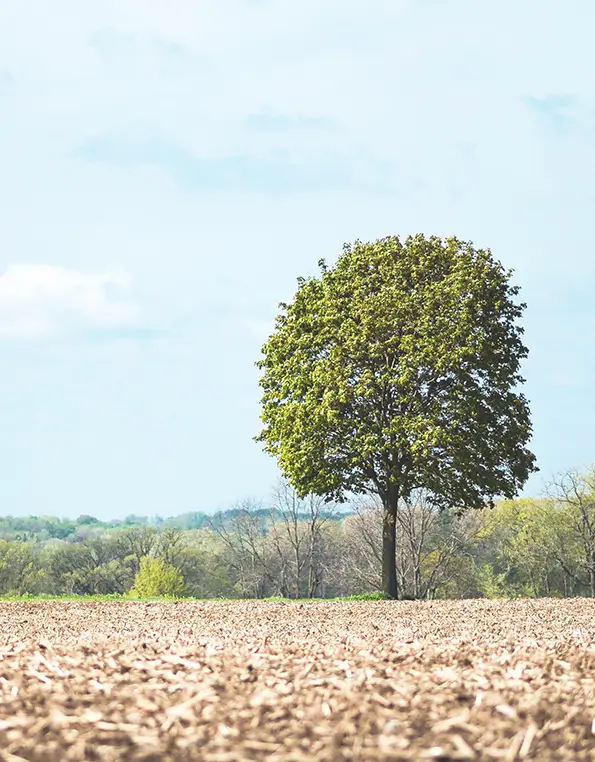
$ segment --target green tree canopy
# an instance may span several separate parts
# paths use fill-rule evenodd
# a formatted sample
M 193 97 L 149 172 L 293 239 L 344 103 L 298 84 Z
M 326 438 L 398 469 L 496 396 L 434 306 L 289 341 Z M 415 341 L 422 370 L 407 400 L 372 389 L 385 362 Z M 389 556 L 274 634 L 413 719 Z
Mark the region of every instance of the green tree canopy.
M 341 501 L 348 493 L 374 491 L 383 501 L 383 584 L 386 595 L 398 597 L 395 567 L 395 521 L 399 500 L 406 500 L 416 488 L 425 488 L 437 507 L 450 506 L 462 510 L 491 503 L 496 496 L 513 497 L 534 469 L 534 456 L 526 447 L 531 434 L 529 404 L 518 388 L 522 383 L 520 364 L 527 354 L 518 322 L 526 305 L 514 301 L 519 289 L 510 282 L 511 275 L 485 251 L 460 240 L 415 235 L 402 242 L 395 236 L 368 243 L 346 245 L 334 268 L 320 260 L 320 277 L 299 280 L 293 302 L 282 304 L 274 332 L 262 349 L 261 369 L 263 440 L 266 450 L 276 457 L 282 472 L 301 496 L 310 492 Z
M 140 597 L 182 597 L 186 592 L 183 576 L 179 570 L 161 559 L 145 556 L 140 560 L 140 568 L 135 577 L 134 586 L 131 593 Z

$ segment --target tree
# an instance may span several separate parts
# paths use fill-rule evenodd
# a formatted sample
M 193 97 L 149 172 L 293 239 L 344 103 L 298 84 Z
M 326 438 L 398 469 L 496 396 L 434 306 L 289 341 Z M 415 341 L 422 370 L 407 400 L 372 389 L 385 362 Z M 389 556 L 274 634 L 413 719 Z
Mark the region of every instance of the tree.
M 77 518 L 76 523 L 81 526 L 94 525 L 100 524 L 98 519 L 90 515 L 86 514 L 82 514 Z
M 336 560 L 336 568 L 337 583 L 342 583 L 341 594 L 357 594 L 381 592 L 382 588 L 381 570 L 382 566 L 382 507 L 379 502 L 360 499 L 355 503 L 355 512 L 344 519 L 340 537 L 341 547 Z
M 29 542 L 0 540 L 0 594 L 4 595 L 11 594 L 33 593 L 37 592 L 39 585 L 43 580 L 43 570 L 35 553 L 35 546 Z
M 141 559 L 151 554 L 158 541 L 157 533 L 155 528 L 150 526 L 133 526 L 118 533 L 117 540 L 120 550 L 120 554 L 125 558 L 129 557 L 133 562 L 135 574 L 140 568 Z
M 588 587 L 591 598 L 595 596 L 595 466 L 591 466 L 583 472 L 571 469 L 554 479 L 549 489 L 550 494 L 559 510 L 561 520 L 556 523 L 557 558 L 565 573 L 577 585 Z M 586 580 L 582 580 L 571 567 L 570 557 L 577 557 L 579 566 L 586 574 Z
M 489 563 L 496 572 L 503 573 L 508 592 L 518 595 L 529 596 L 550 595 L 556 586 L 556 581 L 561 578 L 560 572 L 558 532 L 561 516 L 554 500 L 524 498 L 511 501 L 501 501 L 487 518 L 482 529 L 483 537 L 489 539 L 490 554 Z
M 182 597 L 185 593 L 185 586 L 183 577 L 180 571 L 163 560 L 146 555 L 140 562 L 140 568 L 135 577 L 134 586 L 131 593 L 139 597 Z
M 222 557 L 224 550 L 219 539 L 210 529 L 193 530 L 177 562 L 177 567 L 183 575 L 187 591 L 190 596 L 198 598 L 232 597 L 234 593 L 233 583 L 229 575 L 229 569 Z
M 402 575 L 403 585 L 414 599 L 429 597 L 434 598 L 438 590 L 446 586 L 459 571 L 454 560 L 471 554 L 481 527 L 475 516 L 464 515 L 449 509 L 438 510 L 433 506 L 429 495 L 422 490 L 417 490 L 400 508 L 397 514 L 397 536 L 404 550 L 398 569 Z
M 334 268 L 320 260 L 320 277 L 299 280 L 293 302 L 281 304 L 274 331 L 263 347 L 260 361 L 263 429 L 257 438 L 277 460 L 283 474 L 302 497 L 311 492 L 340 502 L 350 493 L 376 493 L 383 503 L 382 580 L 385 595 L 398 598 L 396 566 L 396 519 L 399 502 L 408 500 L 413 491 L 424 487 L 436 508 L 453 507 L 460 511 L 493 503 L 495 496 L 513 497 L 535 468 L 533 455 L 526 446 L 531 434 L 529 404 L 518 388 L 523 381 L 519 365 L 528 354 L 518 322 L 526 305 L 514 301 L 519 289 L 510 283 L 511 274 L 492 258 L 491 252 L 458 240 L 416 235 L 402 242 L 395 236 L 368 243 L 346 244 Z
M 159 536 L 156 549 L 156 556 L 170 565 L 179 568 L 180 563 L 180 559 L 186 546 L 186 539 L 182 530 L 175 527 L 165 527 Z
M 52 592 L 85 595 L 101 594 L 117 592 L 122 593 L 128 589 L 134 573 L 118 553 L 118 541 L 106 538 L 94 538 L 83 542 L 61 543 L 50 550 L 49 558 L 46 566 L 53 588 Z
M 273 501 L 274 506 L 270 513 L 269 528 L 269 535 L 281 562 L 281 572 L 284 579 L 284 594 L 298 598 L 304 594 L 311 599 L 318 592 L 322 579 L 322 555 L 325 525 L 334 515 L 333 506 L 327 505 L 326 512 L 324 500 L 319 496 L 311 494 L 302 499 L 288 482 L 281 479 L 275 489 Z M 286 558 L 286 550 L 289 550 L 290 559 Z M 292 580 L 287 582 L 288 572 Z
M 481 525 L 476 516 L 458 515 L 452 510 L 437 510 L 429 501 L 423 490 L 417 490 L 407 502 L 402 502 L 397 513 L 396 531 L 398 552 L 397 557 L 397 577 L 401 596 L 413 599 L 434 598 L 438 592 L 452 585 L 462 568 L 461 560 L 472 558 Z M 382 587 L 381 569 L 382 551 L 382 523 L 383 507 L 378 497 L 366 500 L 355 506 L 355 513 L 344 521 L 344 534 L 346 543 L 343 562 L 342 577 L 359 592 L 381 591 Z
M 263 510 L 260 505 L 248 499 L 243 501 L 234 509 L 223 514 L 216 514 L 209 522 L 211 529 L 223 544 L 225 550 L 224 557 L 231 571 L 236 577 L 240 594 L 244 597 L 265 597 L 265 595 L 277 592 L 276 586 L 283 583 L 276 571 L 271 547 L 268 541 L 266 527 L 268 511 Z

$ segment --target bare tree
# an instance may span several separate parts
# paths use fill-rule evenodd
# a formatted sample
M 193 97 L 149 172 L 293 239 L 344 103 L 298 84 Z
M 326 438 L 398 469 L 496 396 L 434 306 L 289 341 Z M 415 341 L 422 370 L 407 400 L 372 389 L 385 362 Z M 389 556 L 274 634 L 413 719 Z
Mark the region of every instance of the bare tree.
M 337 572 L 343 585 L 338 585 L 341 593 L 352 591 L 356 593 L 377 592 L 382 590 L 381 562 L 382 556 L 382 524 L 380 520 L 383 514 L 383 508 L 378 500 L 358 498 L 353 505 L 353 513 L 343 520 L 342 529 L 343 548 L 341 549 Z
M 469 513 L 461 517 L 452 510 L 437 510 L 432 504 L 424 490 L 418 490 L 413 494 L 411 499 L 403 503 L 397 515 L 398 529 L 402 546 L 406 551 L 400 561 L 403 585 L 412 597 L 416 599 L 436 596 L 437 589 L 450 581 L 453 570 L 453 562 L 457 556 L 468 552 L 481 527 L 481 522 L 477 520 L 477 514 Z
M 325 566 L 324 562 L 327 539 L 327 531 L 328 523 L 336 518 L 337 510 L 335 505 L 326 501 L 319 496 L 310 495 L 306 498 L 307 508 L 307 534 L 308 538 L 307 553 L 307 594 L 308 598 L 313 598 L 318 594 L 322 586 Z
M 175 527 L 166 527 L 160 532 L 156 546 L 156 552 L 157 556 L 167 563 L 178 568 L 180 564 L 181 557 L 185 548 L 187 547 L 187 542 L 183 531 Z
M 588 587 L 591 597 L 595 597 L 595 466 L 591 466 L 583 472 L 569 470 L 553 479 L 548 489 L 549 496 L 554 500 L 562 513 L 563 520 L 558 522 L 557 531 L 558 549 L 557 558 L 569 583 L 569 587 L 573 590 L 575 584 Z M 571 560 L 575 549 L 580 553 L 579 568 L 582 567 L 586 575 L 586 580 L 578 575 Z
M 225 548 L 229 567 L 236 573 L 241 594 L 246 597 L 264 597 L 277 591 L 278 579 L 274 572 L 270 549 L 266 534 L 266 511 L 258 504 L 250 500 L 244 500 L 233 511 L 231 518 L 225 520 L 219 512 L 209 522 L 209 526 L 219 538 Z
M 460 518 L 452 511 L 440 511 L 433 507 L 426 494 L 420 490 L 412 495 L 410 500 L 401 502 L 397 514 L 397 548 L 396 569 L 402 597 L 418 599 L 435 596 L 439 588 L 447 584 L 455 572 L 453 562 L 460 554 L 467 553 L 480 529 L 480 522 L 471 514 Z M 381 579 L 378 570 L 382 552 L 382 539 L 379 519 L 383 510 L 381 502 L 372 497 L 355 505 L 355 514 L 344 521 L 344 528 L 348 546 L 344 572 L 359 592 L 382 590 Z
M 150 555 L 156 545 L 158 539 L 156 529 L 150 526 L 134 526 L 119 533 L 117 538 L 120 554 L 125 557 L 129 557 L 133 560 L 134 573 L 137 573 L 140 567 L 140 562 L 143 557 Z
M 269 534 L 281 564 L 284 590 L 292 590 L 293 597 L 298 598 L 304 595 L 309 598 L 315 597 L 322 585 L 324 565 L 324 531 L 326 523 L 336 514 L 336 507 L 319 496 L 309 495 L 301 499 L 288 482 L 280 480 L 275 488 L 272 508 L 269 521 Z

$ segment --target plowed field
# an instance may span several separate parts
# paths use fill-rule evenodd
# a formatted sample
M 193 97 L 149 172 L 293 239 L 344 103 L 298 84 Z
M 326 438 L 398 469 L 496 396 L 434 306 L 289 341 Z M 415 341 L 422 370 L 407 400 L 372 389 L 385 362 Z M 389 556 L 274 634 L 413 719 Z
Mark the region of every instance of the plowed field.
M 574 599 L 529 601 L 276 603 L 269 602 L 157 603 L 111 602 L 0 603 L 0 759 L 58 762 L 70 760 L 201 760 L 205 762 L 383 760 L 570 760 L 595 759 L 595 601 Z

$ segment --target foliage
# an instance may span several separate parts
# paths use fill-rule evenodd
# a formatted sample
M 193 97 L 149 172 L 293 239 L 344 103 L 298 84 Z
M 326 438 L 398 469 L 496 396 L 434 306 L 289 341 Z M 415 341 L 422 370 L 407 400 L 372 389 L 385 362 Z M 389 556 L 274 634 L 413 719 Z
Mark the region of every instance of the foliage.
M 534 456 L 526 447 L 531 431 L 528 402 L 517 389 L 522 382 L 520 364 L 527 354 L 518 322 L 525 305 L 515 301 L 519 288 L 510 284 L 510 274 L 485 251 L 453 238 L 445 240 L 417 235 L 402 242 L 394 236 L 371 243 L 346 245 L 334 268 L 320 261 L 321 277 L 300 280 L 292 303 L 282 304 L 274 332 L 262 349 L 262 430 L 259 438 L 300 495 L 311 493 L 342 501 L 349 493 L 377 493 L 384 506 L 382 563 L 384 592 L 392 598 L 397 596 L 396 517 L 400 499 L 408 502 L 415 489 L 424 488 L 435 507 L 478 508 L 500 495 L 512 498 L 534 468 Z
M 479 586 L 484 596 L 489 599 L 493 599 L 511 597 L 507 594 L 506 583 L 506 575 L 502 573 L 496 573 L 492 565 L 488 563 L 483 566 L 479 569 L 478 578 Z
M 34 541 L 0 538 L 0 596 L 5 599 L 41 598 L 122 598 L 132 589 L 144 556 L 163 562 L 181 577 L 186 594 L 198 599 L 211 598 L 225 599 L 257 597 L 279 600 L 383 597 L 380 564 L 382 549 L 382 502 L 367 498 L 349 504 L 349 511 L 334 514 L 316 498 L 301 499 L 287 484 L 276 489 L 269 507 L 249 500 L 211 520 L 214 527 L 182 531 L 164 521 L 159 527 L 146 524 L 94 528 L 90 535 L 79 525 L 70 540 L 48 539 Z M 581 472 L 571 471 L 555 479 L 547 497 L 498 501 L 493 509 L 459 514 L 456 510 L 435 508 L 420 491 L 407 503 L 401 501 L 395 529 L 398 542 L 397 570 L 402 598 L 446 598 L 593 595 L 589 573 L 593 566 L 591 528 L 595 527 L 595 507 L 592 468 Z M 23 525 L 39 522 L 38 518 L 19 518 Z
M 134 586 L 130 593 L 134 596 L 146 598 L 151 597 L 182 597 L 186 592 L 183 576 L 178 569 L 163 560 L 149 556 L 144 556 L 140 562 L 140 567 L 134 579 Z
M 380 592 L 372 592 L 370 593 L 365 593 L 356 595 L 346 596 L 345 599 L 348 600 L 356 601 L 360 600 L 364 601 L 385 600 L 388 598 L 384 593 Z

